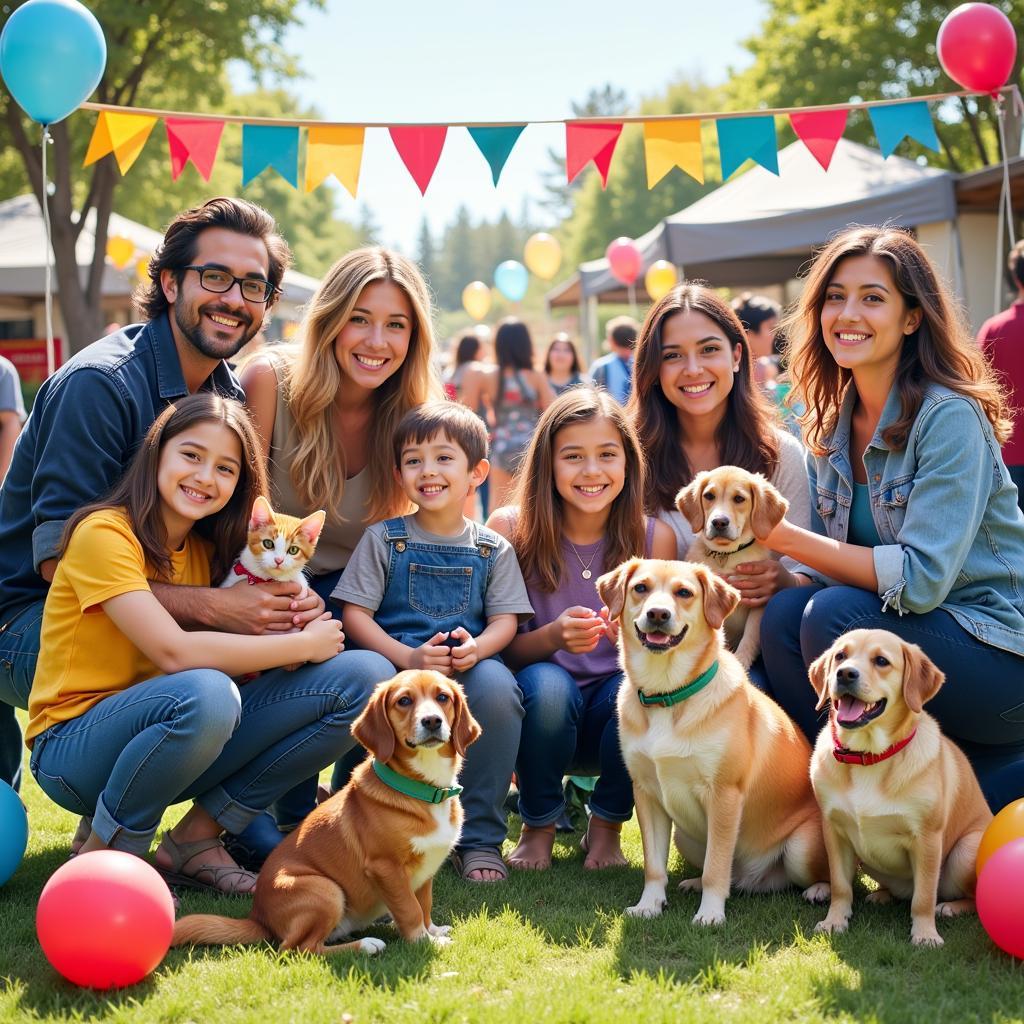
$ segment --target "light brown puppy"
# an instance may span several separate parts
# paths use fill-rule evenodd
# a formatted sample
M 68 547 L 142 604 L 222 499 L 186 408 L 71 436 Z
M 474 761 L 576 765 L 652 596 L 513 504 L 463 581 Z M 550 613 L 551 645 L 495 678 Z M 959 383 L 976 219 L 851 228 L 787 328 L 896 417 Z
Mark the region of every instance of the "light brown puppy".
M 740 563 L 773 558 L 772 552 L 756 539 L 767 534 L 785 517 L 789 503 L 763 475 L 751 473 L 737 466 L 723 466 L 714 470 L 699 472 L 687 487 L 680 490 L 676 499 L 677 506 L 694 531 L 694 541 L 687 553 L 686 560 L 706 565 L 719 576 L 725 577 Z M 757 659 L 760 648 L 760 630 L 763 608 L 738 605 L 725 621 L 726 641 L 745 670 Z
M 622 750 L 632 781 L 644 852 L 645 885 L 639 901 L 626 912 L 635 916 L 658 916 L 665 905 L 670 833 L 674 823 L 677 847 L 688 862 L 702 869 L 700 878 L 683 881 L 679 888 L 703 893 L 694 923 L 722 923 L 731 886 L 748 891 L 772 891 L 794 883 L 805 888 L 806 899 L 827 900 L 827 865 L 818 809 L 807 772 L 810 750 L 807 740 L 774 702 L 751 686 L 735 656 L 723 646 L 720 626 L 739 600 L 739 593 L 704 566 L 692 563 L 631 559 L 599 579 L 598 589 L 611 617 L 619 620 L 624 681 L 619 692 L 618 709 Z
M 318 807 L 271 853 L 258 876 L 252 911 L 246 920 L 201 914 L 181 918 L 175 925 L 172 944 L 224 944 L 276 940 L 282 948 L 322 953 L 355 950 L 373 954 L 385 947 L 376 937 L 347 942 L 338 941 L 389 912 L 404 940 L 446 943 L 448 928 L 434 925 L 431 918 L 432 879 L 458 839 L 463 818 L 456 782 L 464 750 L 480 735 L 480 728 L 469 712 L 460 686 L 437 672 L 412 670 L 379 685 L 352 729 L 353 736 L 373 755 L 357 768 L 346 787 Z
M 831 701 L 830 724 L 818 737 L 811 763 L 811 778 L 822 812 L 831 879 L 831 905 L 816 931 L 845 932 L 852 910 L 852 885 L 858 862 L 883 887 L 867 898 L 875 902 L 889 902 L 890 894 L 911 899 L 913 944 L 942 946 L 935 920 L 936 912 L 945 917 L 974 909 L 975 858 L 982 835 L 992 817 L 970 764 L 956 745 L 941 735 L 937 722 L 921 709 L 938 691 L 945 677 L 919 648 L 884 630 L 857 630 L 844 634 L 810 666 L 810 679 L 818 694 L 818 710 Z

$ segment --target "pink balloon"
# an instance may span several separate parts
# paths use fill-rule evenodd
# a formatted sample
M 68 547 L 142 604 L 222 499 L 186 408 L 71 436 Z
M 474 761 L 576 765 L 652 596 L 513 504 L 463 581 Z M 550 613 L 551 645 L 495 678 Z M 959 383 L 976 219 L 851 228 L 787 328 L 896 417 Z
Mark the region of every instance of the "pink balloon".
M 990 4 L 973 2 L 960 5 L 949 13 L 940 26 L 937 38 L 937 49 L 940 63 L 948 75 L 966 90 L 993 93 L 1005 84 L 1013 68 L 1017 47 L 1016 33 L 1010 20 L 996 7 Z
M 39 899 L 36 918 L 37 935 L 45 956 L 57 971 L 74 984 L 97 989 L 117 988 L 139 982 L 158 966 L 169 948 L 174 925 L 173 899 L 167 885 L 154 868 L 140 858 L 119 851 L 101 850 L 79 855 L 61 866 L 45 884 Z
M 976 894 L 977 909 L 982 925 L 995 944 L 1018 959 L 1024 959 L 1024 838 L 1011 840 L 993 853 L 986 862 L 978 879 Z
M 633 240 L 626 237 L 619 237 L 610 243 L 606 250 L 606 257 L 609 263 L 612 275 L 624 285 L 631 285 L 637 280 L 642 268 L 642 257 L 640 251 Z

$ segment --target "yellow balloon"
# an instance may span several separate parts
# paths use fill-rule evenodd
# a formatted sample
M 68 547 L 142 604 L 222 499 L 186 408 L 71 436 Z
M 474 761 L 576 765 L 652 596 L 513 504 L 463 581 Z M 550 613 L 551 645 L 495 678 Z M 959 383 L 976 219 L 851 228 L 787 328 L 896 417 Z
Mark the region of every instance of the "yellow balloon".
M 108 239 L 106 246 L 106 255 L 117 268 L 122 270 L 128 266 L 135 253 L 135 244 L 129 239 L 122 236 L 113 236 Z
M 465 287 L 462 294 L 463 307 L 470 316 L 476 320 L 482 320 L 487 314 L 491 305 L 491 288 L 482 281 L 473 281 Z
M 988 859 L 1000 848 L 1015 839 L 1024 838 L 1024 799 L 1018 799 L 1005 806 L 993 819 L 984 832 L 976 857 L 976 869 L 979 876 Z
M 149 280 L 149 257 L 142 257 L 136 262 L 135 269 L 136 275 L 139 281 L 144 283 Z
M 659 260 L 651 264 L 645 275 L 645 288 L 653 301 L 658 301 L 676 285 L 678 278 L 676 268 L 669 261 Z
M 557 273 L 562 260 L 562 252 L 558 240 L 548 233 L 538 232 L 531 236 L 524 245 L 524 263 L 533 274 L 543 280 L 551 280 Z

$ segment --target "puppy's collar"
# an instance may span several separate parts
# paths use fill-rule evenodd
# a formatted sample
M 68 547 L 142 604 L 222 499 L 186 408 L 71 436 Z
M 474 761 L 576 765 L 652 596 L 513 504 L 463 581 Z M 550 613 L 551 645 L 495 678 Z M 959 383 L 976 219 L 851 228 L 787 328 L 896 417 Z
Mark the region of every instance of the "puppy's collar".
M 658 706 L 669 707 L 681 702 L 699 692 L 709 684 L 714 677 L 719 667 L 717 659 L 705 672 L 689 683 L 677 689 L 663 694 L 647 695 L 639 688 L 637 692 L 641 704 L 645 706 Z
M 752 538 L 750 541 L 731 551 L 719 551 L 705 547 L 705 551 L 707 555 L 724 565 L 727 559 L 733 555 L 751 546 L 756 542 L 756 538 Z
M 234 574 L 238 576 L 243 576 L 247 578 L 247 583 L 251 585 L 268 582 L 272 582 L 268 579 L 258 577 L 249 570 L 238 560 L 233 567 Z
M 916 734 L 916 728 L 907 736 L 880 753 L 850 750 L 842 745 L 834 721 L 831 721 L 831 729 L 833 744 L 833 754 L 836 760 L 844 764 L 873 765 L 889 759 L 909 744 Z
M 372 763 L 373 770 L 377 776 L 385 785 L 402 794 L 431 804 L 438 804 L 452 797 L 457 796 L 464 790 L 458 785 L 447 788 L 438 788 L 424 782 L 404 776 L 388 766 L 374 759 Z

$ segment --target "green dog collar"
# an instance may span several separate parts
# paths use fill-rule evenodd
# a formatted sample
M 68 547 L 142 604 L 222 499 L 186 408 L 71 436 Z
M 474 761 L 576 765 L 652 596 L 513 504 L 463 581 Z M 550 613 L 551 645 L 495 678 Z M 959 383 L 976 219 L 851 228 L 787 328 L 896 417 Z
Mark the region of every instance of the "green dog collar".
M 387 786 L 398 792 L 430 804 L 438 804 L 452 797 L 457 796 L 463 791 L 463 787 L 455 786 L 448 788 L 439 788 L 403 775 L 375 759 L 372 763 L 373 770 L 379 779 Z
M 682 687 L 668 693 L 649 696 L 644 694 L 642 690 L 637 691 L 640 702 L 645 706 L 657 706 L 670 707 L 685 700 L 699 692 L 709 684 L 714 677 L 720 665 L 716 660 L 707 670 L 694 680 Z

